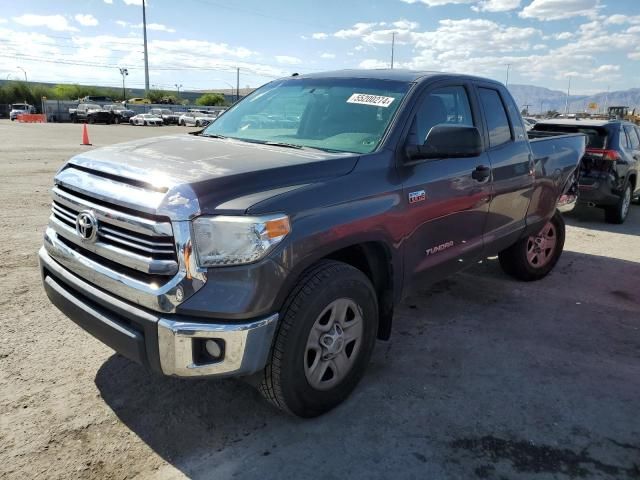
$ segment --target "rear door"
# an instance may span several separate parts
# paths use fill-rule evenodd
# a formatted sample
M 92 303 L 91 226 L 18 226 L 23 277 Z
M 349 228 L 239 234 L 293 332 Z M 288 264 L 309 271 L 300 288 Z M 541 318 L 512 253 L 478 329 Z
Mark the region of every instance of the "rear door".
M 482 236 L 487 213 L 490 190 L 489 174 L 480 181 L 471 177 L 475 169 L 484 169 L 488 172 L 489 159 L 484 151 L 479 157 L 426 160 L 410 166 L 400 166 L 403 177 L 403 200 L 407 206 L 404 217 L 407 238 L 405 242 L 405 271 L 411 282 L 429 283 L 440 279 L 480 258 L 482 251 Z M 440 84 L 427 90 L 418 102 L 418 107 L 413 122 L 410 143 L 423 144 L 431 128 L 439 124 L 452 124 L 476 126 L 483 131 L 478 107 L 470 93 L 471 85 L 463 82 Z
M 513 100 L 504 87 L 493 83 L 476 83 L 478 99 L 484 114 L 486 140 L 489 147 L 488 154 L 492 172 L 492 185 L 491 200 L 484 235 L 485 248 L 488 254 L 495 253 L 513 244 L 525 228 L 525 220 L 534 183 L 533 171 L 533 158 L 524 126 Z

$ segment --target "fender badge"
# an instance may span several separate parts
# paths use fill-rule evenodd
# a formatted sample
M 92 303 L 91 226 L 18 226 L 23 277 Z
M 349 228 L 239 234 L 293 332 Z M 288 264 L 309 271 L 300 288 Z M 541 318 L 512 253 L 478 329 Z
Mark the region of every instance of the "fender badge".
M 409 203 L 412 204 L 426 200 L 426 195 L 425 190 L 418 190 L 420 191 L 410 192 L 408 195 Z

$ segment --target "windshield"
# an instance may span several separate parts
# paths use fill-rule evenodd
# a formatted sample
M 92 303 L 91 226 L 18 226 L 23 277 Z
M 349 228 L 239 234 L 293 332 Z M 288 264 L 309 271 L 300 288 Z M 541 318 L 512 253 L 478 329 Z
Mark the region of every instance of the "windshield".
M 28 105 L 24 104 L 13 104 L 12 107 L 12 109 L 17 110 L 26 110 L 28 109 Z
M 310 79 L 281 80 L 265 85 L 228 110 L 204 131 L 203 135 L 220 135 L 236 139 L 261 143 L 283 143 L 326 150 L 359 153 L 369 153 L 376 149 L 410 85 L 405 82 L 355 78 L 343 79 Z
M 95 104 L 87 104 L 86 107 L 87 110 L 98 110 L 102 108 L 99 105 Z

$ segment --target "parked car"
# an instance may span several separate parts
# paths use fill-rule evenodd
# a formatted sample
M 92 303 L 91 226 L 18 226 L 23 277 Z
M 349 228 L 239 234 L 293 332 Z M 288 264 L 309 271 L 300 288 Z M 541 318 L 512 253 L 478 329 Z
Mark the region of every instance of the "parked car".
M 94 96 L 88 95 L 90 96 L 86 96 L 79 100 L 79 103 L 85 103 L 98 104 L 102 105 L 113 102 L 113 98 L 106 96 Z
M 54 178 L 52 214 L 39 255 L 45 290 L 51 301 L 73 321 L 121 354 L 162 374 L 181 377 L 251 376 L 266 399 L 285 411 L 304 417 L 318 416 L 342 402 L 362 379 L 377 339 L 389 339 L 395 305 L 414 288 L 421 289 L 488 256 L 498 255 L 504 271 L 521 280 L 538 280 L 550 273 L 563 251 L 565 226 L 557 207 L 571 208 L 567 193 L 576 185 L 574 173 L 586 148 L 583 133 L 529 140 L 514 100 L 501 83 L 476 77 L 395 70 L 351 70 L 278 79 L 260 88 L 231 107 L 221 118 L 199 133 L 140 140 L 83 152 L 64 165 Z M 299 122 L 287 129 L 252 127 L 244 120 L 251 116 L 282 115 L 283 109 Z
M 191 126 L 202 127 L 206 126 L 210 123 L 216 119 L 209 113 L 204 113 L 197 111 L 188 111 L 179 117 L 179 125 L 184 126 Z
M 18 115 L 25 114 L 32 114 L 36 112 L 35 107 L 29 104 L 25 103 L 16 103 L 11 105 L 11 109 L 9 113 L 9 117 L 11 121 L 16 120 Z
M 117 124 L 122 123 L 127 123 L 135 114 L 134 110 L 127 109 L 120 104 L 111 104 L 103 106 L 104 110 L 111 112 L 113 123 Z
M 640 128 L 631 122 L 616 120 L 546 120 L 536 124 L 532 132 L 584 133 L 588 138 L 588 145 L 580 166 L 579 179 L 579 201 L 584 204 L 604 209 L 606 222 L 618 224 L 623 223 L 627 218 L 632 200 L 640 196 L 639 172 L 640 168 Z
M 70 116 L 73 123 L 102 123 L 109 124 L 113 123 L 113 118 L 111 112 L 104 109 L 99 104 L 84 103 L 80 103 L 76 109 L 69 109 Z
M 179 119 L 182 113 L 175 113 L 169 109 L 154 108 L 149 111 L 150 115 L 151 114 L 162 118 L 165 125 L 178 124 Z
M 149 99 L 143 98 L 139 98 L 135 97 L 137 98 L 132 98 L 127 101 L 126 102 L 126 103 L 133 104 L 151 104 L 151 102 Z
M 523 117 L 524 122 L 527 130 L 531 130 L 536 124 L 538 121 L 538 119 L 531 117 Z
M 134 116 L 130 118 L 129 123 L 132 125 L 155 126 L 162 126 L 164 123 L 162 118 L 158 116 L 151 114 L 148 113 L 144 114 L 139 114 Z

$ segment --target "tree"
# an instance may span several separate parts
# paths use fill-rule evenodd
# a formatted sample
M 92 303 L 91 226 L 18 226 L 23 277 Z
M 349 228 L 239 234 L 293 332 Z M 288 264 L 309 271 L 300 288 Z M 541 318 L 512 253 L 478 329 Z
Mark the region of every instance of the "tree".
M 161 102 L 163 98 L 168 96 L 168 92 L 163 90 L 156 89 L 152 89 L 147 92 L 146 98 L 155 104 L 161 103 Z
M 201 106 L 220 106 L 225 104 L 225 99 L 223 94 L 219 93 L 206 93 L 198 98 L 195 103 Z

